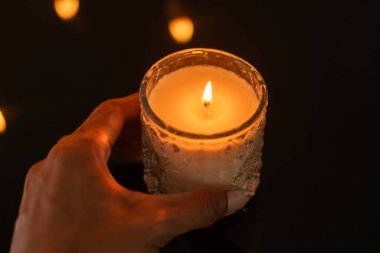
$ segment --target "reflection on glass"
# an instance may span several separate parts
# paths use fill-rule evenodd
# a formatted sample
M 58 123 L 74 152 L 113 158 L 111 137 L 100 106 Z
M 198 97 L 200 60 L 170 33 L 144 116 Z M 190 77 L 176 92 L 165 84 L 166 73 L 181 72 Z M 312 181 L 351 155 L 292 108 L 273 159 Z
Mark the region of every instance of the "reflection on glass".
M 6 128 L 6 121 L 4 116 L 2 112 L 1 111 L 0 109 L 0 134 L 4 132 L 5 132 Z
M 77 15 L 79 8 L 79 0 L 54 0 L 54 7 L 57 14 L 61 19 L 67 21 L 72 19 Z
M 178 18 L 173 18 L 169 23 L 169 30 L 174 40 L 179 43 L 186 43 L 190 41 L 193 35 L 194 29 L 194 25 L 191 19 L 187 17 L 176 17 Z

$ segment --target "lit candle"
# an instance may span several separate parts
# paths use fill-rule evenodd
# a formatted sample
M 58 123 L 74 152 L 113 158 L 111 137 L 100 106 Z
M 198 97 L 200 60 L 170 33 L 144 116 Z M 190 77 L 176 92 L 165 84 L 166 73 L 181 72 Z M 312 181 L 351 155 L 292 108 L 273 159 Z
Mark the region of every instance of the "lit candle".
M 149 103 L 152 109 L 159 118 L 173 127 L 186 132 L 197 134 L 213 134 L 228 131 L 241 125 L 249 119 L 254 113 L 258 105 L 258 100 L 251 86 L 246 81 L 232 72 L 219 67 L 209 66 L 194 66 L 182 68 L 163 77 L 152 91 L 149 97 Z
M 209 186 L 220 186 L 228 188 L 238 187 L 246 190 L 248 195 L 253 195 L 259 182 L 261 163 L 261 150 L 263 143 L 263 131 L 265 120 L 265 109 L 267 101 L 265 84 L 260 75 L 252 66 L 237 57 L 224 52 L 208 49 L 190 49 L 173 54 L 156 63 L 147 73 L 142 83 L 140 92 L 142 107 L 143 141 L 144 149 L 145 180 L 150 192 L 179 192 Z

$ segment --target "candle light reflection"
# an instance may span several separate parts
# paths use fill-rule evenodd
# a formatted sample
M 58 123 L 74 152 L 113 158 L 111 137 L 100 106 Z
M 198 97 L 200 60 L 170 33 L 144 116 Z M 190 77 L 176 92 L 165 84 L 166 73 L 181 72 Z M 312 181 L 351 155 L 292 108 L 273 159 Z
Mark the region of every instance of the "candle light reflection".
M 54 7 L 57 14 L 62 20 L 67 21 L 72 19 L 77 15 L 79 8 L 79 0 L 54 0 Z
M 4 132 L 5 132 L 6 128 L 6 121 L 4 116 L 1 110 L 0 111 L 0 134 Z
M 192 20 L 188 17 L 176 17 L 178 18 L 173 18 L 169 23 L 169 30 L 172 36 L 175 41 L 182 44 L 186 43 L 190 41 L 193 35 L 194 31 L 194 25 Z

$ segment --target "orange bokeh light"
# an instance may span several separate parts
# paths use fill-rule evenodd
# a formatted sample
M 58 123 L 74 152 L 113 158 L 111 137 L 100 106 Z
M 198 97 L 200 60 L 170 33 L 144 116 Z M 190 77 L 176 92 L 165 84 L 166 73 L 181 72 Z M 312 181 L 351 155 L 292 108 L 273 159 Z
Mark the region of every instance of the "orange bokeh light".
M 6 121 L 4 116 L 2 112 L 1 111 L 0 109 L 0 133 L 1 133 L 5 132 L 6 128 Z
M 179 43 L 186 43 L 190 41 L 193 35 L 194 31 L 194 26 L 193 22 L 190 18 L 186 17 L 176 17 L 178 18 L 173 18 L 169 23 L 169 30 L 174 40 Z
M 57 14 L 61 19 L 67 21 L 73 19 L 77 14 L 79 10 L 79 0 L 54 0 L 54 7 Z

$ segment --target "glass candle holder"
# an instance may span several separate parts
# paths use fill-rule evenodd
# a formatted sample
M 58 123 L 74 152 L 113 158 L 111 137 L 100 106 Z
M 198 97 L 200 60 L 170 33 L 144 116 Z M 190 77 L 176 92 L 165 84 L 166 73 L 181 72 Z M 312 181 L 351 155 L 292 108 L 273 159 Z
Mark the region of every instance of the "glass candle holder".
M 262 161 L 263 136 L 265 123 L 265 116 L 267 104 L 267 90 L 265 82 L 259 73 L 252 65 L 240 58 L 229 53 L 213 49 L 196 48 L 176 52 L 161 59 L 150 68 L 144 77 L 140 87 L 140 94 L 143 150 L 144 180 L 150 193 L 168 193 L 188 191 L 195 189 L 216 186 L 228 189 L 237 188 L 245 190 L 248 196 L 253 196 L 259 184 Z M 237 126 L 217 132 L 208 131 L 202 132 L 192 131 L 191 126 L 182 128 L 175 126 L 177 122 L 168 122 L 153 109 L 150 99 L 153 90 L 160 85 L 160 80 L 185 68 L 192 68 L 196 71 L 201 72 L 203 67 L 212 71 L 223 71 L 215 75 L 222 80 L 224 75 L 229 78 L 236 78 L 248 84 L 247 88 L 252 90 L 252 100 L 258 101 L 256 108 L 250 112 L 246 120 Z M 176 88 L 184 84 L 179 80 Z M 216 129 L 221 125 L 215 124 Z M 235 114 L 240 115 L 240 110 Z M 177 93 L 173 91 L 173 97 Z M 225 106 L 230 109 L 230 105 Z M 189 113 L 189 118 L 193 115 Z M 193 124 L 195 129 L 197 124 Z

